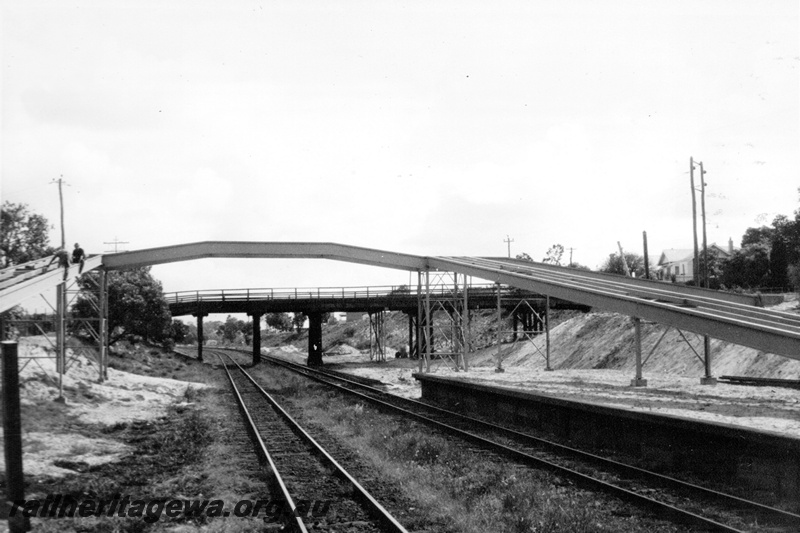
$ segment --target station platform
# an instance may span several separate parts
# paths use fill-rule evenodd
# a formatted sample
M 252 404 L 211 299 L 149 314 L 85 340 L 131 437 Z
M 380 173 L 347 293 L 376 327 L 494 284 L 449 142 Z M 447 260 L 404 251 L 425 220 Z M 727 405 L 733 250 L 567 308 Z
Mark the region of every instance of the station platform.
M 650 411 L 632 406 L 613 406 L 596 401 L 570 399 L 563 394 L 557 396 L 486 382 L 477 382 L 468 376 L 460 377 L 416 373 L 412 376 L 420 383 L 423 400 L 468 414 L 479 415 L 568 445 L 635 463 L 642 467 L 671 475 L 692 476 L 703 484 L 733 485 L 741 488 L 742 492 L 768 502 L 798 500 L 800 496 L 800 439 L 773 431 L 758 430 L 738 425 Z M 580 396 L 580 384 L 575 385 L 576 396 Z

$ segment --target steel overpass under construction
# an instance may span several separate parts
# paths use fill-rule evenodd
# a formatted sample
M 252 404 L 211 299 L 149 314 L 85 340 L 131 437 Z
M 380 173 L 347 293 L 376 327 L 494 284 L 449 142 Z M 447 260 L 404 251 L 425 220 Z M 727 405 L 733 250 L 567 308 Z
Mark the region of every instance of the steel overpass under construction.
M 493 258 L 420 256 L 331 243 L 249 242 L 208 241 L 90 257 L 87 261 L 84 271 L 99 269 L 97 335 L 102 363 L 107 357 L 107 271 L 205 258 L 308 258 L 336 260 L 414 272 L 418 273 L 417 293 L 426 312 L 418 316 L 431 316 L 431 289 L 439 286 L 452 288 L 452 305 L 459 305 L 459 288 L 469 284 L 471 277 L 580 305 L 631 316 L 636 333 L 637 376 L 633 384 L 642 384 L 640 320 L 652 321 L 687 331 L 795 359 L 800 359 L 800 316 L 758 307 L 756 297 L 648 280 L 637 279 L 511 259 Z M 0 314 L 45 290 L 57 287 L 59 295 L 59 328 L 62 339 L 67 312 L 66 297 L 67 283 L 56 269 L 32 265 L 24 275 L 18 272 L 24 265 L 0 271 Z M 422 322 L 423 338 L 431 338 L 433 324 Z M 468 326 L 456 316 L 453 327 L 459 332 Z M 710 352 L 705 354 L 706 378 L 710 377 Z M 308 354 L 310 363 L 321 362 L 321 353 Z M 429 342 L 422 357 L 428 362 L 432 354 Z M 76 275 L 77 267 L 72 267 L 68 276 Z

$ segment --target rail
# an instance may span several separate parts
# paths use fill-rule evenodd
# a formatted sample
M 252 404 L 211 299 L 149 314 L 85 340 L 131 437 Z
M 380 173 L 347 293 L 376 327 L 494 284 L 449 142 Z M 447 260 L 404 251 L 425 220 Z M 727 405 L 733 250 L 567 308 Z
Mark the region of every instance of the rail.
M 398 412 L 492 450 L 500 451 L 506 456 L 537 467 L 549 469 L 583 484 L 614 494 L 622 499 L 656 511 L 671 519 L 715 531 L 742 532 L 738 528 L 718 522 L 711 515 L 699 514 L 681 505 L 677 507 L 668 499 L 663 499 L 665 487 L 679 491 L 682 495 L 693 494 L 732 510 L 738 509 L 760 521 L 765 521 L 772 526 L 791 526 L 793 532 L 800 521 L 800 515 L 641 468 L 551 441 L 498 424 L 390 393 L 323 370 L 312 368 L 267 355 L 263 360 L 309 377 L 388 411 Z M 600 475 L 574 468 L 574 464 L 560 462 L 555 456 L 569 457 L 600 467 Z M 641 479 L 653 484 L 640 491 L 632 480 Z M 527 446 L 540 447 L 555 455 L 533 453 Z M 496 439 L 499 435 L 513 441 L 503 443 Z

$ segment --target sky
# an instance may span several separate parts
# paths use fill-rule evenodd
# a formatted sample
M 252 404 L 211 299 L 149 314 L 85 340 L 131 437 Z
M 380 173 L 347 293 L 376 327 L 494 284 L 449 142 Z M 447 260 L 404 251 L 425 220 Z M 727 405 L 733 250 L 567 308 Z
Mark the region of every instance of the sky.
M 66 245 L 78 242 L 91 254 L 211 240 L 333 242 L 422 255 L 500 256 L 525 252 L 539 261 L 556 242 L 571 250 L 574 261 L 596 269 L 620 245 L 641 255 L 645 230 L 651 256 L 665 249 L 693 246 L 689 158 L 705 163 L 708 243 L 739 243 L 746 228 L 770 223 L 777 214 L 791 215 L 800 205 L 800 9 L 797 1 L 471 1 L 136 1 L 6 1 L 2 5 L 2 185 L 1 200 L 23 204 L 52 221 L 51 244 L 60 244 L 58 178 L 63 178 Z M 196 289 L 386 285 L 417 282 L 404 272 L 328 261 L 206 259 L 153 267 L 166 292 Z

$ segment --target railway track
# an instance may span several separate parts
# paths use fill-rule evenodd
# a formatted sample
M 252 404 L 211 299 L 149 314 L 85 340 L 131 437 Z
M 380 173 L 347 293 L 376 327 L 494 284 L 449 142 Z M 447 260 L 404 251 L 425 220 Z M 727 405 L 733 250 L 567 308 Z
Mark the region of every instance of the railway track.
M 364 532 L 384 532 L 405 533 L 406 529 L 351 475 L 310 435 L 229 355 L 219 350 L 213 350 L 224 368 L 248 431 L 255 443 L 260 460 L 268 465 L 272 481 L 272 492 L 284 502 L 284 519 L 288 527 L 297 532 L 328 530 L 336 531 L 349 530 Z
M 800 530 L 800 515 L 625 464 L 481 420 L 387 393 L 381 390 L 343 377 L 271 357 L 264 357 L 265 360 L 339 389 L 385 409 L 411 417 L 517 462 L 549 470 L 594 490 L 601 490 L 643 507 L 674 521 L 713 531 L 738 532 L 794 532 Z

